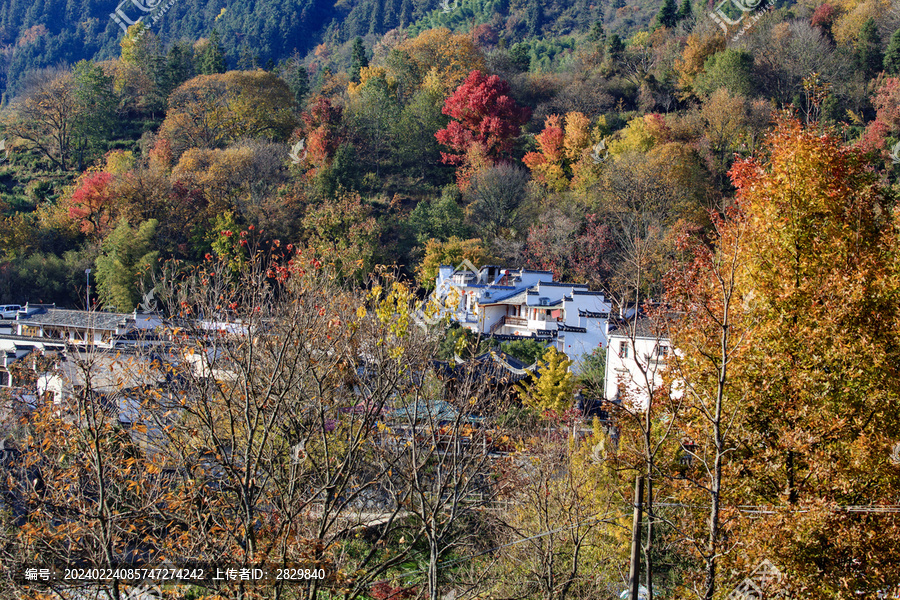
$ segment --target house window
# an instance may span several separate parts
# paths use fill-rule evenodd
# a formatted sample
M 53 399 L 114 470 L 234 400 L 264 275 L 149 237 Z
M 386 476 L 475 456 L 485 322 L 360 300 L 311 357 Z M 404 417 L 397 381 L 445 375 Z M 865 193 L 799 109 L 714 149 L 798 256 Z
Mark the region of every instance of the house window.
M 661 344 L 657 346 L 657 352 L 656 352 L 658 360 L 664 360 L 668 357 L 669 349 L 668 345 Z
M 628 358 L 628 343 L 624 341 L 620 342 L 619 349 L 619 357 L 622 358 Z

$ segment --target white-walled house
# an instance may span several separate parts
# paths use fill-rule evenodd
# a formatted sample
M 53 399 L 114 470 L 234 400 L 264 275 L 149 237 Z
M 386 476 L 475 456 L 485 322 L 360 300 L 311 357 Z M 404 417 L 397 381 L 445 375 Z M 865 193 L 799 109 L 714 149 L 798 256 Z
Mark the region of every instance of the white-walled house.
M 605 377 L 605 398 L 610 401 L 628 401 L 632 409 L 646 410 L 649 403 L 650 393 L 661 386 L 664 371 L 670 364 L 674 350 L 659 321 L 642 316 L 638 316 L 627 319 L 616 319 L 609 322 Z
M 27 305 L 19 312 L 15 320 L 8 321 L 12 328 L 13 334 L 21 338 L 39 338 L 88 346 L 111 347 L 131 335 L 140 331 L 153 330 L 163 323 L 156 314 L 130 313 L 113 313 L 107 312 L 60 309 L 52 305 Z
M 606 327 L 611 305 L 600 292 L 592 291 L 584 284 L 554 282 L 552 272 L 526 269 L 504 269 L 495 265 L 487 265 L 476 272 L 455 269 L 449 266 L 441 266 L 437 276 L 435 298 L 454 321 L 474 332 L 502 340 L 509 340 L 533 338 L 553 345 L 573 361 L 572 370 L 577 373 L 585 356 L 598 347 L 606 347 Z

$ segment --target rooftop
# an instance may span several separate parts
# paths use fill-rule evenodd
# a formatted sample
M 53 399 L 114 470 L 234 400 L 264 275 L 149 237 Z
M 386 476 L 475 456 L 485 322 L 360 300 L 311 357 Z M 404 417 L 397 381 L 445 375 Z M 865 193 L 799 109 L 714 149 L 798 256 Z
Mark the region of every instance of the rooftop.
M 127 325 L 129 321 L 133 321 L 133 315 L 129 313 L 109 313 L 50 308 L 43 312 L 36 313 L 19 321 L 19 323 L 53 326 L 106 330 L 114 331 L 120 327 Z

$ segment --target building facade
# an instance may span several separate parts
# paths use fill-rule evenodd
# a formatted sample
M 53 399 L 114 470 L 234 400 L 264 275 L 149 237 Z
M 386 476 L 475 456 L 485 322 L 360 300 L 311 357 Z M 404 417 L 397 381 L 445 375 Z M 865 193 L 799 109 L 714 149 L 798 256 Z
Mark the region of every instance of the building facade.
M 601 292 L 592 291 L 584 284 L 554 282 L 552 272 L 526 269 L 505 269 L 495 265 L 487 265 L 476 271 L 455 269 L 449 266 L 441 266 L 438 273 L 434 297 L 444 314 L 449 314 L 451 319 L 474 332 L 500 340 L 535 339 L 554 346 L 573 361 L 572 370 L 578 373 L 586 356 L 598 348 L 607 348 L 606 329 L 611 305 Z

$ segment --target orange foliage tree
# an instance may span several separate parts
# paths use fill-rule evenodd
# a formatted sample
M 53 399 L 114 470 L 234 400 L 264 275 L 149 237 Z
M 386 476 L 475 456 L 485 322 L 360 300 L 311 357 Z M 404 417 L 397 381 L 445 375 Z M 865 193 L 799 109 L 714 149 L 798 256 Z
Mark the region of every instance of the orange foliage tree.
M 98 237 L 104 237 L 112 228 L 115 222 L 116 211 L 115 204 L 115 194 L 113 190 L 114 176 L 106 172 L 89 172 L 81 177 L 72 195 L 63 201 L 64 206 L 69 217 L 79 225 L 80 230 L 84 233 Z

